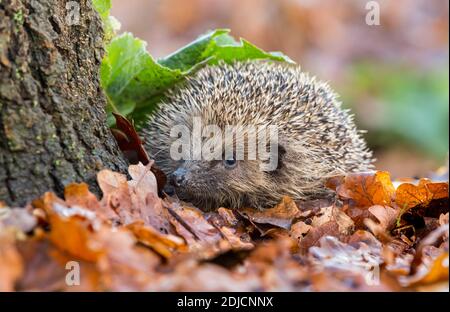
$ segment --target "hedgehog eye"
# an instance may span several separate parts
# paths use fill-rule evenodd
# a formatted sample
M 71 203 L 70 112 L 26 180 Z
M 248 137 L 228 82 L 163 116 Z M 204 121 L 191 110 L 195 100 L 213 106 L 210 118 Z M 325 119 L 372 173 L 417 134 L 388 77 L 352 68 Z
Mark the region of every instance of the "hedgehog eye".
M 237 162 L 234 158 L 232 159 L 228 159 L 224 160 L 224 165 L 227 169 L 231 169 L 235 167 L 237 163 Z

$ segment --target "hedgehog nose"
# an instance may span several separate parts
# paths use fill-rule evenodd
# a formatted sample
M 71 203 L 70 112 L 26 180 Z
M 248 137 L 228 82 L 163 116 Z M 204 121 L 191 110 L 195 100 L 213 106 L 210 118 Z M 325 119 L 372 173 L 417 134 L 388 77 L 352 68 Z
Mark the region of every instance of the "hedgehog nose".
M 170 196 L 174 196 L 175 194 L 175 190 L 174 186 L 170 185 L 166 185 L 163 190 L 164 193 Z
M 178 187 L 183 183 L 185 179 L 186 170 L 187 169 L 179 168 L 173 172 L 170 178 L 170 182 L 173 186 Z

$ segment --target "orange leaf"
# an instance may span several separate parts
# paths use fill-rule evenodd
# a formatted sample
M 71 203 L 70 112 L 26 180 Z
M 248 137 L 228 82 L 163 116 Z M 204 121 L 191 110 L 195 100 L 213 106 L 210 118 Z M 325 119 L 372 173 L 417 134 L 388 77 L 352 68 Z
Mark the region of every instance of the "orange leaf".
M 391 205 L 391 200 L 395 192 L 395 189 L 391 181 L 389 173 L 384 171 L 378 171 L 374 173 L 355 173 L 347 175 L 344 179 L 342 184 L 338 185 L 336 189 L 337 194 L 343 199 L 349 199 L 355 202 L 356 206 L 363 207 L 367 207 L 375 205 Z
M 397 189 L 395 197 L 395 202 L 403 211 L 419 205 L 427 206 L 432 200 L 439 199 L 448 198 L 448 182 L 442 182 L 434 183 L 427 179 L 421 179 L 417 185 L 409 183 L 404 183 L 400 185 Z
M 405 286 L 416 286 L 429 284 L 436 283 L 442 281 L 448 281 L 449 275 L 449 256 L 448 252 L 443 252 L 433 260 L 429 265 L 421 264 L 415 274 L 411 276 L 400 277 L 401 282 Z
M 171 258 L 174 252 L 179 251 L 183 252 L 188 250 L 183 239 L 177 236 L 171 235 L 167 235 L 163 234 L 148 226 L 145 226 L 142 221 L 137 221 L 127 225 L 127 228 L 130 229 L 139 241 L 140 242 L 150 247 L 165 258 Z
M 23 260 L 16 248 L 15 244 L 14 231 L 4 231 L 0 233 L 0 292 L 13 291 L 15 283 L 22 275 L 24 270 L 24 265 Z
M 251 221 L 256 223 L 267 224 L 275 225 L 282 228 L 289 229 L 291 225 L 293 219 L 297 216 L 300 211 L 294 201 L 289 196 L 284 196 L 279 204 L 272 208 L 263 210 L 258 210 L 250 208 L 245 208 L 241 210 L 243 216 L 250 218 Z
M 86 218 L 88 214 L 81 215 L 88 210 L 83 209 L 75 210 L 70 210 L 63 201 L 58 198 L 52 193 L 45 193 L 42 199 L 44 204 L 44 208 L 48 216 L 49 223 L 51 227 L 49 238 L 57 247 L 81 259 L 88 261 L 96 261 L 101 257 L 104 252 L 103 248 L 93 239 L 91 223 Z

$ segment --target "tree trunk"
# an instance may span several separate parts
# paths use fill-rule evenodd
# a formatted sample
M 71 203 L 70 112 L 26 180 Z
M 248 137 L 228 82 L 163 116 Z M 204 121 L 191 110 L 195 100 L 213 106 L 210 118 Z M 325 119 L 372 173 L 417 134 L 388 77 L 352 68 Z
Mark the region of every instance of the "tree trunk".
M 106 102 L 99 83 L 99 68 L 103 52 L 102 41 L 103 31 L 100 18 L 94 9 L 90 0 L 78 0 L 80 14 L 78 23 L 68 19 L 68 11 L 65 0 L 0 0 L 0 200 L 9 205 L 22 205 L 49 190 L 61 194 L 65 185 L 71 182 L 85 181 L 95 188 L 95 175 L 98 170 L 105 167 L 120 171 L 126 170 L 126 164 L 106 124 L 105 106 Z M 71 9 L 74 1 L 67 6 Z

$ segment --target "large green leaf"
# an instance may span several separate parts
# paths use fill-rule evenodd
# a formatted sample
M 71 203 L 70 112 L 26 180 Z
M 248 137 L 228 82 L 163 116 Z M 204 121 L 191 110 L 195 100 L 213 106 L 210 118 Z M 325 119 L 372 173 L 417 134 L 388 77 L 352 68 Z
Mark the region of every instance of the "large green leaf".
M 150 56 L 146 50 L 146 43 L 141 40 L 134 38 L 129 32 L 113 39 L 107 47 L 107 53 L 101 65 L 101 75 L 102 85 L 107 94 L 109 101 L 108 113 L 115 111 L 120 113 L 126 116 L 131 114 L 134 119 L 141 120 L 146 116 L 132 114 L 137 107 L 142 114 L 151 112 L 155 105 L 154 99 L 160 97 L 166 89 L 173 85 L 182 78 L 182 74 L 180 70 L 176 69 L 171 69 L 160 65 Z M 113 120 L 109 115 L 109 121 Z
M 215 64 L 219 61 L 224 61 L 229 63 L 235 61 L 241 61 L 255 59 L 268 59 L 278 61 L 284 61 L 294 63 L 291 59 L 279 52 L 275 52 L 267 53 L 253 45 L 247 41 L 242 39 L 239 43 L 230 35 L 228 29 L 218 29 L 201 36 L 196 40 L 172 54 L 164 58 L 158 60 L 158 63 L 167 67 L 172 68 L 180 69 L 184 71 L 189 71 L 196 66 L 205 62 L 209 64 Z

